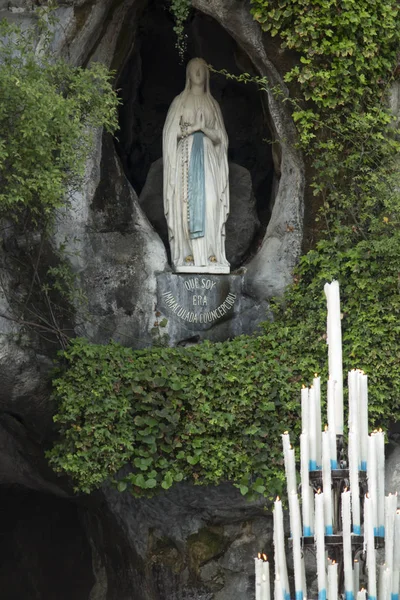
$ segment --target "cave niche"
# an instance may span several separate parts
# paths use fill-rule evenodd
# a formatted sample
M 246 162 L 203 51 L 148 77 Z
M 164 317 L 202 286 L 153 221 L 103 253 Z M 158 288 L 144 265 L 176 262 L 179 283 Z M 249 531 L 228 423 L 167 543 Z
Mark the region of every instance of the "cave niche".
M 133 49 L 119 77 L 117 85 L 122 101 L 119 114 L 120 124 L 117 147 L 127 176 L 140 199 L 142 208 L 169 251 L 167 229 L 162 207 L 162 131 L 168 109 L 173 99 L 184 87 L 186 63 L 195 56 L 200 56 L 217 69 L 224 69 L 232 73 L 250 72 L 255 74 L 251 61 L 234 40 L 215 19 L 194 9 L 187 25 L 187 51 L 184 64 L 180 63 L 173 29 L 174 21 L 164 2 L 157 0 L 150 0 L 140 17 Z M 229 152 L 231 195 L 231 210 L 227 225 L 227 255 L 233 269 L 239 266 L 254 253 L 262 240 L 270 217 L 273 203 L 272 193 L 274 174 L 272 146 L 267 142 L 273 138 L 268 126 L 268 111 L 262 95 L 255 84 L 246 85 L 217 74 L 211 74 L 210 86 L 213 95 L 220 104 L 229 139 Z
M 72 600 L 87 600 L 94 583 L 91 550 L 83 530 L 78 507 L 73 502 L 51 495 L 16 487 L 1 488 L 0 511 L 0 587 L 2 600 Z

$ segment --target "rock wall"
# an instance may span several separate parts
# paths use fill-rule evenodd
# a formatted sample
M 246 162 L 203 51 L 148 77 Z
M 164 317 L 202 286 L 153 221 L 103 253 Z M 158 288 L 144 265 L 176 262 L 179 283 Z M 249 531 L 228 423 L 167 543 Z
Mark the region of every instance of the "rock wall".
M 15 572 L 23 579 L 24 591 L 2 577 L 2 597 L 6 600 L 17 598 L 51 600 L 63 597 L 78 600 L 124 600 L 204 599 L 253 598 L 252 557 L 261 548 L 268 550 L 271 544 L 271 522 L 261 503 L 247 504 L 230 485 L 207 489 L 181 485 L 150 500 L 139 500 L 105 489 L 89 498 L 74 496 L 68 482 L 53 475 L 43 456 L 53 437 L 51 418 L 53 407 L 50 399 L 49 378 L 53 357 L 35 336 L 29 336 L 16 325 L 6 291 L 14 285 L 14 274 L 7 271 L 0 300 L 0 378 L 2 385 L 0 392 L 0 486 L 15 487 L 16 500 L 33 527 L 19 529 L 9 560 L 17 561 L 26 548 L 32 547 L 36 517 L 22 505 L 22 497 L 31 489 L 30 502 L 61 514 L 75 533 L 75 543 L 55 519 L 51 526 L 59 533 L 56 557 L 58 566 L 64 564 L 63 579 L 56 583 L 49 577 L 40 578 L 38 570 L 51 567 L 51 555 L 31 551 L 31 560 L 25 555 L 24 569 Z M 53 241 L 55 246 L 65 241 L 81 285 L 88 298 L 88 311 L 76 310 L 73 334 L 86 336 L 94 342 L 103 343 L 112 338 L 132 347 L 142 347 L 151 343 L 158 300 L 158 276 L 171 276 L 165 245 L 144 214 L 112 141 L 99 132 L 94 152 L 87 165 L 85 189 L 66 211 L 60 211 Z M 302 159 L 295 147 L 295 130 L 285 105 L 269 94 L 262 98 L 266 130 L 277 139 L 269 204 L 260 219 L 265 225 L 257 247 L 237 258 L 242 268 L 237 274 L 242 292 L 242 311 L 233 312 L 232 320 L 203 335 L 216 339 L 254 330 L 258 322 L 266 318 L 269 296 L 281 293 L 291 279 L 291 271 L 301 252 L 304 176 Z M 146 5 L 145 0 L 60 0 L 54 50 L 75 64 L 86 65 L 99 59 L 122 74 L 130 56 L 140 56 L 137 27 Z M 224 30 L 235 48 L 236 61 L 286 88 L 265 49 L 261 33 L 248 12 L 248 7 L 237 0 L 194 1 L 193 7 Z M 40 3 L 29 0 L 0 0 L 0 17 L 28 24 L 34 21 L 33 7 Z M 84 555 L 81 562 L 82 579 L 68 574 L 77 568 L 71 558 L 77 552 L 75 544 L 78 540 Z M 184 341 L 188 334 L 171 331 L 174 344 Z M 18 524 L 21 514 L 6 507 L 10 520 Z M 4 536 L 2 547 L 11 546 L 11 529 Z M 47 550 L 54 546 L 51 535 L 42 537 Z M 4 244 L 1 258 L 3 269 L 7 258 Z M 253 176 L 253 191 L 261 189 Z M 64 597 L 58 590 L 64 585 Z

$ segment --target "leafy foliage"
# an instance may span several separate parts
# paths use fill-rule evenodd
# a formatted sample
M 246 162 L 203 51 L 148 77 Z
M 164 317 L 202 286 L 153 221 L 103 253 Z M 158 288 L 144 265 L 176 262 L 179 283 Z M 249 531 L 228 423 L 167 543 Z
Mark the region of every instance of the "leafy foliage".
M 56 249 L 51 236 L 57 209 L 68 204 L 73 194 L 83 189 L 86 160 L 93 148 L 95 130 L 100 126 L 111 132 L 116 128 L 118 99 L 112 87 L 112 74 L 101 64 L 95 63 L 88 69 L 73 66 L 53 54 L 51 29 L 55 24 L 53 9 L 49 6 L 37 11 L 36 26 L 22 28 L 3 20 L 0 24 L 0 216 L 12 231 L 16 244 L 8 244 L 5 271 L 0 273 L 0 285 L 13 312 L 1 315 L 16 322 L 24 329 L 33 329 L 47 342 L 66 347 L 71 327 L 68 322 L 74 309 L 83 299 L 75 284 L 75 277 L 70 267 L 63 243 Z M 22 283 L 16 291 L 8 285 L 8 274 L 11 270 Z
M 66 191 L 72 192 L 81 188 L 86 159 L 93 144 L 93 128 L 103 126 L 110 131 L 117 127 L 116 114 L 117 99 L 111 84 L 111 75 L 103 65 L 96 63 L 89 69 L 72 66 L 51 54 L 51 36 L 41 20 L 37 27 L 24 30 L 3 20 L 0 29 L 0 215 L 17 219 L 31 218 L 35 223 L 41 222 L 66 202 Z M 42 34 L 42 44 L 37 45 Z
M 176 47 L 181 61 L 183 61 L 185 55 L 186 49 L 186 40 L 187 36 L 185 33 L 185 24 L 189 16 L 190 11 L 191 7 L 191 0 L 170 0 L 170 10 L 175 19 L 175 23 L 174 30 L 177 37 L 176 43 Z

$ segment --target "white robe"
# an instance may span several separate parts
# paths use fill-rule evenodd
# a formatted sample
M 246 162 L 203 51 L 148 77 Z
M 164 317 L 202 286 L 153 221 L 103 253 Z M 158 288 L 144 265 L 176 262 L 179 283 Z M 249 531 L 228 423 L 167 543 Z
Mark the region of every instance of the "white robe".
M 163 130 L 164 200 L 164 210 L 167 222 L 173 267 L 176 269 L 182 266 L 192 265 L 196 267 L 221 266 L 229 266 L 225 256 L 225 225 L 229 212 L 229 189 L 227 151 L 228 141 L 219 105 L 209 93 L 194 95 L 185 89 L 171 104 Z M 216 145 L 207 135 L 203 135 L 205 183 L 205 236 L 194 239 L 190 239 L 188 224 L 188 171 L 190 158 L 193 139 L 192 134 L 187 138 L 178 139 L 181 133 L 180 125 L 181 121 L 191 124 L 195 122 L 198 109 L 204 114 L 205 128 L 213 129 L 220 141 Z M 188 261 L 188 257 L 193 257 L 193 262 Z

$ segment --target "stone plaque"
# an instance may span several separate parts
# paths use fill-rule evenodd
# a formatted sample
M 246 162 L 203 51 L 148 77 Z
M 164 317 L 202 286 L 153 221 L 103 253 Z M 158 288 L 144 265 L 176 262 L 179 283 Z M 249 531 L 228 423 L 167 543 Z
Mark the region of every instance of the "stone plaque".
M 180 330 L 180 338 L 184 333 L 184 329 L 189 335 L 210 329 L 225 322 L 229 321 L 238 313 L 241 299 L 242 279 L 241 275 L 188 274 L 180 274 L 164 273 L 157 276 L 158 296 L 158 309 L 171 323 L 173 331 Z

